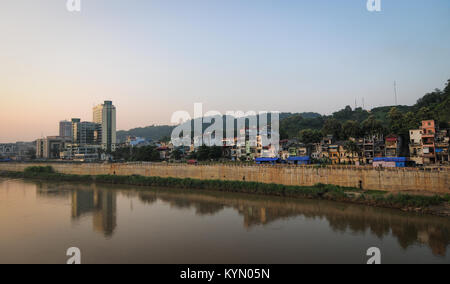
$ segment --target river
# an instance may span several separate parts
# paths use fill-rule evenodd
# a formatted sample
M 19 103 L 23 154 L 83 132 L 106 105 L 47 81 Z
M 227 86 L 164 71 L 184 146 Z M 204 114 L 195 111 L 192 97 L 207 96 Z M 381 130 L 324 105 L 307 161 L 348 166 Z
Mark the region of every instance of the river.
M 65 263 L 69 257 L 65 255 L 68 248 L 75 247 L 80 249 L 82 263 L 240 263 L 272 264 L 281 263 L 365 263 L 370 258 L 365 254 L 370 247 L 380 248 L 382 263 L 450 263 L 450 218 L 418 215 L 395 210 L 370 207 L 326 201 L 294 199 L 189 190 L 47 182 L 17 180 L 0 178 L 0 263 Z

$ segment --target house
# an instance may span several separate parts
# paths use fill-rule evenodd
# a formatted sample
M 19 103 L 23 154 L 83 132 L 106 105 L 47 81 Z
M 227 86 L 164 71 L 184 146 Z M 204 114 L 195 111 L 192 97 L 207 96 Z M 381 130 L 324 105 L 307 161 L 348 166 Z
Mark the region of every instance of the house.
M 436 130 L 435 121 L 433 120 L 425 120 L 427 121 L 422 121 L 422 146 L 423 160 L 424 164 L 432 164 L 436 163 L 436 153 L 435 140 Z
M 420 129 L 410 130 L 409 133 L 410 139 L 409 143 L 410 159 L 420 165 L 426 165 L 439 163 L 444 164 L 449 163 L 449 130 L 440 130 L 438 129 L 434 120 L 426 120 L 422 121 Z
M 410 138 L 409 145 L 410 160 L 418 165 L 423 165 L 423 160 L 422 143 L 421 145 L 422 137 L 422 130 L 420 129 L 415 129 L 409 131 Z
M 442 163 L 445 164 L 449 162 L 450 161 L 449 152 L 449 139 L 450 141 L 449 135 L 449 131 L 447 130 L 441 130 L 437 132 L 435 143 L 436 149 L 435 147 L 436 157 L 436 162 Z
M 379 158 L 384 156 L 385 154 L 385 140 L 384 140 L 382 135 L 372 135 L 364 138 L 363 141 L 362 145 L 364 161 L 365 164 L 371 164 L 376 157 Z
M 401 146 L 401 137 L 393 134 L 389 135 L 385 138 L 385 157 L 398 157 L 400 156 Z

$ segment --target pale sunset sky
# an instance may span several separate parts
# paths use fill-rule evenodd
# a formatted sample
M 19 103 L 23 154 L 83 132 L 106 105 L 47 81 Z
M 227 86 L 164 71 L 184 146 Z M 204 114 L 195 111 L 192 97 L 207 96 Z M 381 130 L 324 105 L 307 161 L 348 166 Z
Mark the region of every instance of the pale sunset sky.
M 172 113 L 178 110 L 193 112 L 194 103 L 203 102 L 205 110 L 240 110 L 330 113 L 358 101 L 358 106 L 365 99 L 366 108 L 394 104 L 393 81 L 398 81 L 399 104 L 414 104 L 417 99 L 435 88 L 443 88 L 450 75 L 450 0 L 382 0 L 382 12 L 367 12 L 365 0 L 82 0 L 82 10 L 79 14 L 66 11 L 66 0 L 2 0 L 0 7 L 0 142 L 31 141 L 42 136 L 58 135 L 58 121 L 75 117 L 92 121 L 92 107 L 108 99 L 117 107 L 118 130 L 154 124 L 169 124 Z

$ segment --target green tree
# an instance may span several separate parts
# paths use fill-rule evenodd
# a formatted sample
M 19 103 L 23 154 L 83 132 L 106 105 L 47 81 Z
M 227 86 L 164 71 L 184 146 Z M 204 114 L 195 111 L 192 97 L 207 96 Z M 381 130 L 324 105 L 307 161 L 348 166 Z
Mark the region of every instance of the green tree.
M 183 154 L 181 150 L 178 148 L 176 148 L 171 152 L 170 157 L 175 160 L 180 160 L 182 158 L 182 154 Z
M 132 148 L 132 160 L 137 161 L 148 161 L 146 162 L 155 161 L 159 161 L 160 159 L 160 155 L 156 147 L 152 146 L 146 146 L 142 147 Z
M 218 146 L 211 146 L 213 147 L 209 147 L 209 158 L 213 160 L 218 160 L 223 157 L 222 147 Z
M 323 137 L 322 133 L 321 132 L 317 130 L 305 129 L 306 130 L 301 130 L 299 134 L 299 138 L 300 142 L 307 144 L 315 143 L 319 143 Z
M 322 130 L 323 135 L 329 135 L 329 134 L 333 135 L 336 139 L 340 139 L 342 135 L 342 126 L 340 122 L 337 119 L 331 118 L 327 120 L 326 120 Z
M 197 153 L 197 159 L 201 161 L 205 161 L 209 159 L 209 147 L 205 146 L 207 145 L 202 145 L 202 146 L 198 148 Z
M 401 112 L 400 113 L 396 107 L 393 107 L 388 114 L 389 129 L 391 133 L 399 135 L 404 135 L 408 133 L 408 129 L 404 129 L 406 128 L 404 116 Z
M 343 135 L 345 139 L 347 139 L 351 137 L 355 138 L 359 138 L 361 135 L 361 129 L 360 124 L 356 121 L 348 121 L 343 124 Z
M 382 122 L 381 121 L 376 119 L 375 116 L 372 115 L 362 123 L 362 130 L 365 136 L 366 135 L 373 135 L 384 134 L 385 130 L 385 129 Z

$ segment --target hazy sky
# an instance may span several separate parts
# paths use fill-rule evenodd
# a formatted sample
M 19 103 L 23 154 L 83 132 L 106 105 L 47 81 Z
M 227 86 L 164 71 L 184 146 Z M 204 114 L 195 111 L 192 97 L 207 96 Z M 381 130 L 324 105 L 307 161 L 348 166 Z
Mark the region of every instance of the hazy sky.
M 382 13 L 371 13 L 366 10 L 366 0 L 171 0 L 82 0 L 82 13 L 71 13 L 66 10 L 66 0 L 2 0 L 0 8 L 0 142 L 33 139 L 58 133 L 58 121 L 76 117 L 92 120 L 92 106 L 108 98 L 116 104 L 118 129 L 168 123 L 173 112 L 179 110 L 193 111 L 194 102 L 203 102 L 206 110 L 256 110 L 273 110 L 295 112 L 313 111 L 325 114 L 354 103 L 356 97 L 360 106 L 364 96 L 367 108 L 394 104 L 393 81 L 398 82 L 399 104 L 412 104 L 425 93 L 443 87 L 450 74 L 450 0 L 382 0 Z

